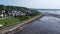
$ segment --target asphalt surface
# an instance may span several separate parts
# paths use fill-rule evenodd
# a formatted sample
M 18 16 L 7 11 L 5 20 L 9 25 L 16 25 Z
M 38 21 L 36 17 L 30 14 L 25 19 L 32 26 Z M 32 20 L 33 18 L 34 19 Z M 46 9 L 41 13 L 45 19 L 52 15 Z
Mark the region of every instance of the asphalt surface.
M 25 27 L 20 31 L 14 34 L 60 34 L 60 18 L 54 17 L 53 16 L 49 16 L 45 15 L 45 16 L 32 22 L 26 25 L 26 27 Z

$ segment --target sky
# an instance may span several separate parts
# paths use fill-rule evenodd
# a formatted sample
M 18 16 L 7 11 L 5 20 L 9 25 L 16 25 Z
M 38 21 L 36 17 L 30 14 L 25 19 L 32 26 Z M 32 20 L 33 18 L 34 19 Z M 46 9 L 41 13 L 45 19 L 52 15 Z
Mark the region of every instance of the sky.
M 0 0 L 0 4 L 8 5 L 19 6 L 31 8 L 35 8 L 46 9 L 60 9 L 60 0 Z

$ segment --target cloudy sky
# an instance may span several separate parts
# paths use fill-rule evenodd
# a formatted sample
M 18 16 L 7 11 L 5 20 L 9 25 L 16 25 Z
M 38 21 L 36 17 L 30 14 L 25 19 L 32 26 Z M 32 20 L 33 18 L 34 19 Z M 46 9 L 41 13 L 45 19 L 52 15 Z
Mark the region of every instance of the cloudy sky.
M 8 5 L 21 6 L 31 8 L 37 8 L 50 9 L 60 9 L 60 0 L 0 0 L 0 4 Z

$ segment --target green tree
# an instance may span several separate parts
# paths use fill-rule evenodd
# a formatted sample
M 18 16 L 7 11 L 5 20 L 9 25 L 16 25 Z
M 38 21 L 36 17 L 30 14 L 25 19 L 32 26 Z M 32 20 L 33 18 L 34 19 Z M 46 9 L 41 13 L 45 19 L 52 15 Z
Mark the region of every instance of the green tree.
M 4 5 L 0 5 L 0 10 L 4 10 L 5 5 L 4 7 Z

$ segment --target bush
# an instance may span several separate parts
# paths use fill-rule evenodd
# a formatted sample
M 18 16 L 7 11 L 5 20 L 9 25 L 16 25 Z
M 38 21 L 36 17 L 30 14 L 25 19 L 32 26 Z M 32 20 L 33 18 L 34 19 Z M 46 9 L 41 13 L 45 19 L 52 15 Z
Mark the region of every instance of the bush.
M 25 20 L 30 18 L 27 16 L 19 16 L 17 17 L 21 20 L 19 21 Z
M 8 23 L 6 21 L 4 26 L 6 26 Z
M 1 16 L 0 16 L 1 19 L 3 17 Z

